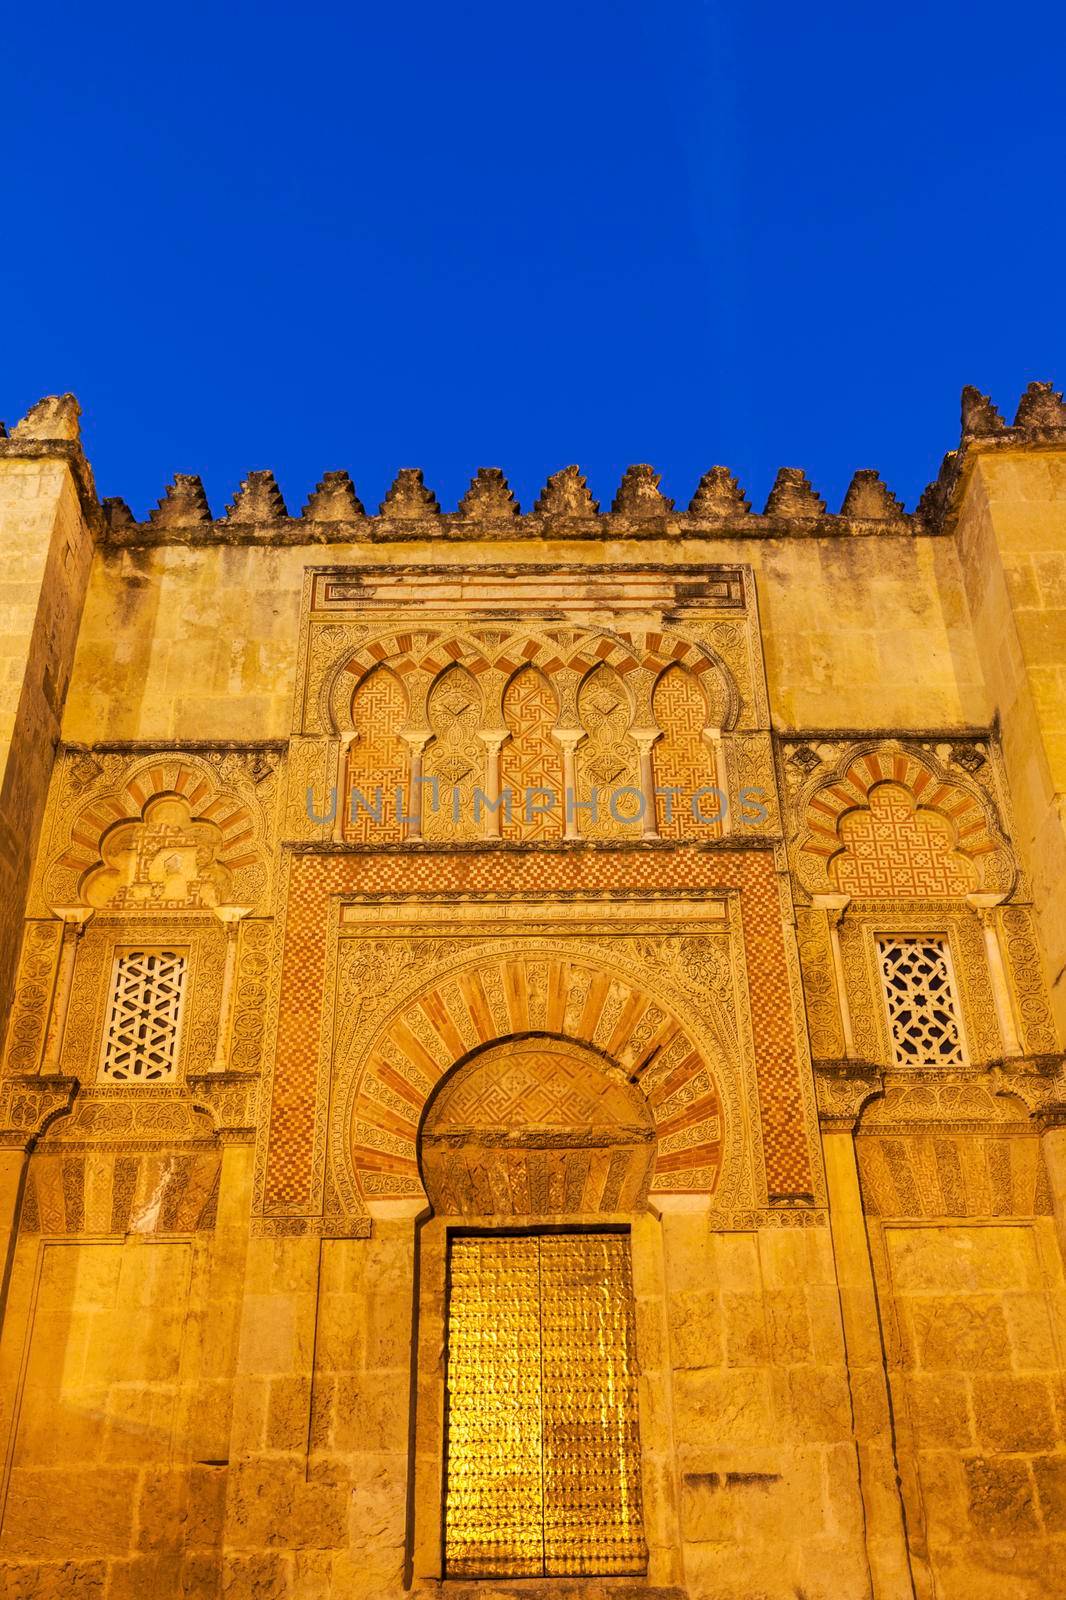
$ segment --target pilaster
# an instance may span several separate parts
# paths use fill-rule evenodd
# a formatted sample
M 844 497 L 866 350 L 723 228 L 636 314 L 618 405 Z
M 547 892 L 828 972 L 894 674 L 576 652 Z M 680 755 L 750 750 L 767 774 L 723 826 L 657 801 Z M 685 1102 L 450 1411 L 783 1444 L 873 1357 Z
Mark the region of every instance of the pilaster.
M 1015 842 L 1030 879 L 1059 1037 L 1066 1037 L 1066 985 L 1056 982 L 1066 963 L 1066 687 L 1062 675 L 1066 649 L 1066 441 L 1005 442 L 996 438 L 987 449 L 970 442 L 960 489 L 957 538 L 976 640 L 994 713 L 998 719 L 1015 815 Z
M 78 442 L 78 406 L 71 395 L 40 401 L 7 438 L 0 438 L 0 871 L 0 1027 L 5 1025 L 18 949 L 24 900 L 45 804 L 94 547 L 92 528 L 96 507 L 92 478 Z

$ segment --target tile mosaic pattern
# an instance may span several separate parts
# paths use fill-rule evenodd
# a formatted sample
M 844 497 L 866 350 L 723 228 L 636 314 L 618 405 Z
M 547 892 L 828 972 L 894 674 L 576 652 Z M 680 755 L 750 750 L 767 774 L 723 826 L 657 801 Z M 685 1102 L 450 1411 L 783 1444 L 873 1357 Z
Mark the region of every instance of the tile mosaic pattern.
M 563 837 L 563 773 L 560 749 L 550 736 L 558 718 L 558 700 L 546 677 L 534 666 L 520 669 L 508 684 L 503 700 L 504 721 L 511 735 L 500 751 L 500 787 L 513 793 L 511 821 L 503 823 L 502 833 L 509 839 L 550 840 Z M 546 790 L 556 797 L 551 812 L 538 812 L 534 807 L 547 803 L 545 795 L 533 795 L 528 819 L 525 812 L 525 794 L 537 790 Z
M 403 836 L 395 805 L 397 788 L 406 796 L 407 767 L 406 750 L 396 731 L 407 718 L 407 699 L 399 679 L 384 665 L 372 671 L 357 688 L 352 705 L 352 723 L 357 735 L 348 750 L 346 783 L 342 784 L 338 804 L 342 808 L 344 839 L 353 842 L 396 842 Z M 382 814 L 379 822 L 360 807 L 353 821 L 351 814 L 351 790 L 359 790 L 370 806 L 375 805 L 375 794 L 380 789 Z

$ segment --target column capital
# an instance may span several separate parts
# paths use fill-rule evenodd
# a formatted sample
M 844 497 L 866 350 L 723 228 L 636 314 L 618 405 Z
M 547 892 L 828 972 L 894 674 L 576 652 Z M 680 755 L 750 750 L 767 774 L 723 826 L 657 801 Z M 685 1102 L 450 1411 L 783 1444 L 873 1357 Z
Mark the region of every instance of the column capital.
M 812 906 L 826 912 L 832 926 L 838 927 L 843 918 L 851 899 L 850 895 L 839 893 L 812 894 L 811 901 Z
M 879 1065 L 861 1060 L 819 1060 L 813 1063 L 820 1127 L 827 1132 L 853 1132 L 866 1105 L 884 1093 L 884 1071 Z
M 36 1141 L 56 1117 L 71 1110 L 80 1087 L 77 1077 L 49 1074 L 15 1077 L 7 1080 L 0 1091 L 0 1147 L 31 1149 Z
M 251 912 L 253 908 L 248 906 L 226 905 L 220 905 L 212 908 L 213 915 L 226 927 L 227 934 L 235 936 L 240 921 Z
M 64 937 L 69 933 L 76 937 L 81 935 L 85 928 L 95 915 L 95 908 L 84 906 L 75 906 L 71 907 L 50 907 L 53 916 L 63 924 Z

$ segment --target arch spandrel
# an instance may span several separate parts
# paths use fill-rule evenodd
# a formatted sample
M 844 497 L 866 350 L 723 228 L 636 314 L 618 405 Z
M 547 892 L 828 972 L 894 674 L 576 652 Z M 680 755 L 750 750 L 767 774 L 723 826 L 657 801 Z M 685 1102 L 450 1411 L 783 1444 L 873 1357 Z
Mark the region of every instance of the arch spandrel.
M 856 899 L 960 898 L 972 892 L 1010 893 L 1016 881 L 1016 866 L 989 797 L 976 785 L 944 770 L 932 755 L 892 744 L 849 752 L 828 780 L 821 776 L 806 793 L 799 806 L 800 830 L 796 848 L 797 875 L 810 893 L 844 892 Z
M 360 1215 L 379 1201 L 426 1200 L 419 1162 L 419 1132 L 426 1109 L 438 1087 L 456 1067 L 486 1050 L 535 1035 L 550 1035 L 579 1052 L 588 1050 L 610 1075 L 640 1097 L 655 1134 L 655 1165 L 648 1190 L 653 1203 L 657 1194 L 702 1196 L 733 1204 L 749 1184 L 743 1129 L 746 1117 L 734 1063 L 737 1045 L 727 1017 L 698 1015 L 632 966 L 626 968 L 597 951 L 578 956 L 555 948 L 531 948 L 528 942 L 490 952 L 451 951 L 434 979 L 411 988 L 361 1039 L 355 1026 L 341 1040 L 333 1129 L 332 1165 L 341 1205 Z

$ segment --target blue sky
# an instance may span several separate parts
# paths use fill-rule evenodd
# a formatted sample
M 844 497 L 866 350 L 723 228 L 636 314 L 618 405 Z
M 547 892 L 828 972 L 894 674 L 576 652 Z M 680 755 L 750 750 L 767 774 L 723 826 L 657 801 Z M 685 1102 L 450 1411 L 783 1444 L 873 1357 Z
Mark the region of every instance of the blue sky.
M 175 470 L 201 473 L 217 515 L 249 468 L 273 467 L 292 510 L 326 469 L 348 467 L 367 506 L 376 506 L 398 467 L 419 464 L 449 510 L 478 465 L 501 465 L 527 507 L 550 471 L 577 460 L 606 505 L 627 462 L 651 460 L 680 505 L 708 465 L 731 465 L 760 509 L 778 465 L 802 465 L 835 510 L 855 467 L 876 466 L 909 506 L 957 438 L 959 387 L 974 381 L 1010 413 L 1030 377 L 1066 382 L 1063 264 L 1066 244 L 1066 7 L 896 3 L 892 8 L 541 0 L 534 5 L 199 4 L 153 7 L 105 4 L 10 7 L 4 15 L 0 118 L 4 141 L 2 415 L 12 422 L 42 393 L 75 390 L 101 494 L 120 494 L 143 517 Z

